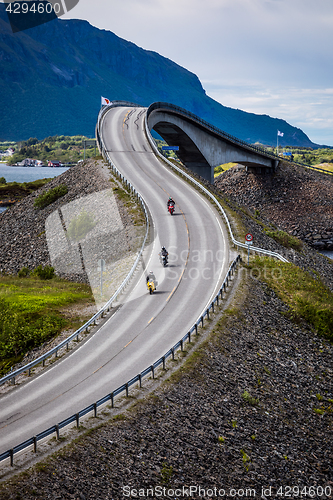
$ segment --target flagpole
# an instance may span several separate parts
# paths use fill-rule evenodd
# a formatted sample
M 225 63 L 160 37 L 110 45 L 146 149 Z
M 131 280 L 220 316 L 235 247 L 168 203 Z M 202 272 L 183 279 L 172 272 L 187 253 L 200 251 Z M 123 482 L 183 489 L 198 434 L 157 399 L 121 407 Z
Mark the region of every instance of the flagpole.
M 278 138 L 279 134 L 277 130 L 277 157 L 278 155 Z

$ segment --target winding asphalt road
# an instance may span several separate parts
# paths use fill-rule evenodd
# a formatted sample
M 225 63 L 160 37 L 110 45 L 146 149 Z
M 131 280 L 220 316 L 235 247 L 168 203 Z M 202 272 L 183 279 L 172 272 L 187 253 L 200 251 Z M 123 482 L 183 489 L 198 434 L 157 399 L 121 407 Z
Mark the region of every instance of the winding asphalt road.
M 0 398 L 0 453 L 5 451 L 55 424 L 101 398 L 135 376 L 160 357 L 186 333 L 215 296 L 222 282 L 230 263 L 228 241 L 225 228 L 217 214 L 208 201 L 178 176 L 172 173 L 152 151 L 144 132 L 145 108 L 113 107 L 102 118 L 101 134 L 106 148 L 113 162 L 142 195 L 152 216 L 154 227 L 154 237 L 145 252 L 142 266 L 137 273 L 130 291 L 120 298 L 120 307 L 81 347 L 73 351 L 25 384 L 16 388 Z M 157 291 L 152 295 L 148 294 L 145 281 L 146 272 L 154 270 L 158 283 Z M 158 254 L 163 244 L 170 253 L 169 267 L 164 268 L 160 264 Z M 167 211 L 166 204 L 169 194 L 176 200 L 176 215 L 170 216 Z

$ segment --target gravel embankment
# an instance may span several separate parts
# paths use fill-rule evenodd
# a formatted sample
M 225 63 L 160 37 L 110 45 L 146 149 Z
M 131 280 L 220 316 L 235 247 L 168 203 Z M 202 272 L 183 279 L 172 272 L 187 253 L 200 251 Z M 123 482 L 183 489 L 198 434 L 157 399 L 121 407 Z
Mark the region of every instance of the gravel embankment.
M 58 212 L 62 208 L 72 202 L 83 199 L 89 195 L 111 188 L 110 179 L 107 167 L 103 165 L 102 161 L 87 160 L 83 164 L 71 168 L 48 183 L 43 187 L 14 205 L 0 215 L 0 239 L 1 243 L 0 272 L 11 274 L 15 274 L 25 266 L 31 270 L 40 265 L 51 265 L 46 234 L 45 222 L 50 215 Z M 68 193 L 43 209 L 35 209 L 34 204 L 35 199 L 42 193 L 64 183 L 68 189 Z M 115 248 L 114 253 L 119 253 L 119 247 L 128 247 L 128 234 L 126 230 L 121 232 L 114 238 Z M 78 281 L 88 282 L 86 272 L 82 268 L 79 272 L 71 273 L 63 273 L 57 270 L 57 275 Z M 132 225 L 131 218 L 124 208 L 121 202 L 117 201 L 118 208 L 123 226 L 130 229 Z M 99 241 L 100 246 L 107 246 L 110 254 L 110 238 L 106 234 L 107 242 Z M 59 246 L 61 241 L 59 236 Z
M 239 292 L 238 303 L 214 329 L 214 333 L 200 349 L 194 366 L 176 375 L 172 384 L 167 383 L 131 412 L 125 413 L 124 418 L 102 426 L 67 450 L 15 481 L 11 480 L 0 489 L 1 500 L 18 498 L 31 499 L 124 499 L 127 486 L 133 489 L 163 487 L 171 489 L 195 486 L 224 489 L 228 495 L 231 489 L 254 488 L 257 497 L 261 497 L 261 487 L 271 488 L 276 499 L 277 488 L 290 486 L 303 487 L 330 487 L 333 495 L 332 441 L 333 437 L 332 405 L 333 346 L 319 338 L 307 327 L 293 324 L 285 314 L 286 306 L 265 285 L 249 278 L 245 290 Z M 172 493 L 161 498 L 177 498 Z M 144 498 L 159 498 L 145 493 Z M 190 498 L 200 498 L 197 493 Z
M 252 211 L 258 210 L 262 215 L 282 229 L 308 243 L 315 248 L 333 250 L 333 175 L 328 175 L 282 162 L 274 175 L 264 175 L 248 173 L 243 169 L 232 168 L 216 178 L 215 184 L 226 196 L 231 198 L 241 206 L 245 206 Z
M 7 481 L 0 489 L 0 500 L 22 498 L 29 500 L 36 499 L 115 500 L 128 498 L 128 487 L 136 491 L 136 498 L 180 498 L 179 491 L 191 487 L 203 487 L 201 496 L 196 491 L 190 498 L 203 498 L 203 490 L 224 491 L 226 497 L 240 498 L 246 489 L 255 489 L 257 498 L 262 498 L 262 488 L 266 489 L 264 498 L 283 498 L 291 492 L 286 487 L 324 487 L 329 496 L 315 489 L 315 498 L 333 498 L 333 383 L 333 346 L 321 338 L 305 324 L 296 324 L 288 317 L 286 305 L 261 281 L 255 280 L 242 269 L 243 280 L 227 313 L 212 328 L 211 334 L 187 365 L 164 384 L 123 416 L 101 427 L 21 477 Z M 293 253 L 296 264 L 306 269 L 318 272 L 333 290 L 332 263 L 305 244 L 302 251 Z M 284 249 L 264 233 L 261 225 L 231 203 L 233 210 L 237 210 L 245 227 L 254 234 L 255 244 L 283 253 Z M 166 488 L 165 494 L 159 495 L 159 490 L 150 490 L 157 487 Z M 302 498 L 310 498 L 310 490 L 303 490 Z

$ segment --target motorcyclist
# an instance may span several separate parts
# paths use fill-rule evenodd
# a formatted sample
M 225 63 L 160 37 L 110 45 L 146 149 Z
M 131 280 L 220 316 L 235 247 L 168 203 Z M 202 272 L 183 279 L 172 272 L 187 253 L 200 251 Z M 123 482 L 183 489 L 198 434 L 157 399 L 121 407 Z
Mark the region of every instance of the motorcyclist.
M 169 197 L 168 201 L 167 202 L 167 207 L 169 207 L 171 205 L 175 205 L 175 201 L 171 198 L 173 197 Z
M 165 259 L 167 264 L 168 260 L 168 253 L 165 247 L 166 246 L 162 246 L 161 252 L 159 254 L 161 258 L 162 262 L 163 260 L 163 256 Z
M 150 271 L 146 278 L 147 284 L 147 286 L 149 282 L 154 282 L 155 290 L 157 287 L 157 283 L 156 278 L 153 272 L 154 271 Z

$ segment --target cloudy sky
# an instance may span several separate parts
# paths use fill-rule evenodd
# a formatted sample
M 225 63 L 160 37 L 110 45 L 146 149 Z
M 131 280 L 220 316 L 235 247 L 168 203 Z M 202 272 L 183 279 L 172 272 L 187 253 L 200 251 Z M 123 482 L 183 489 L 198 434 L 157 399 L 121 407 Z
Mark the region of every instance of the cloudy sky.
M 293 125 L 300 128 L 316 143 L 333 146 L 333 0 L 80 0 L 78 5 L 64 17 L 85 19 L 98 28 L 109 30 L 143 48 L 155 51 L 195 73 L 199 78 L 207 94 L 224 105 L 259 114 L 265 114 L 284 119 Z

